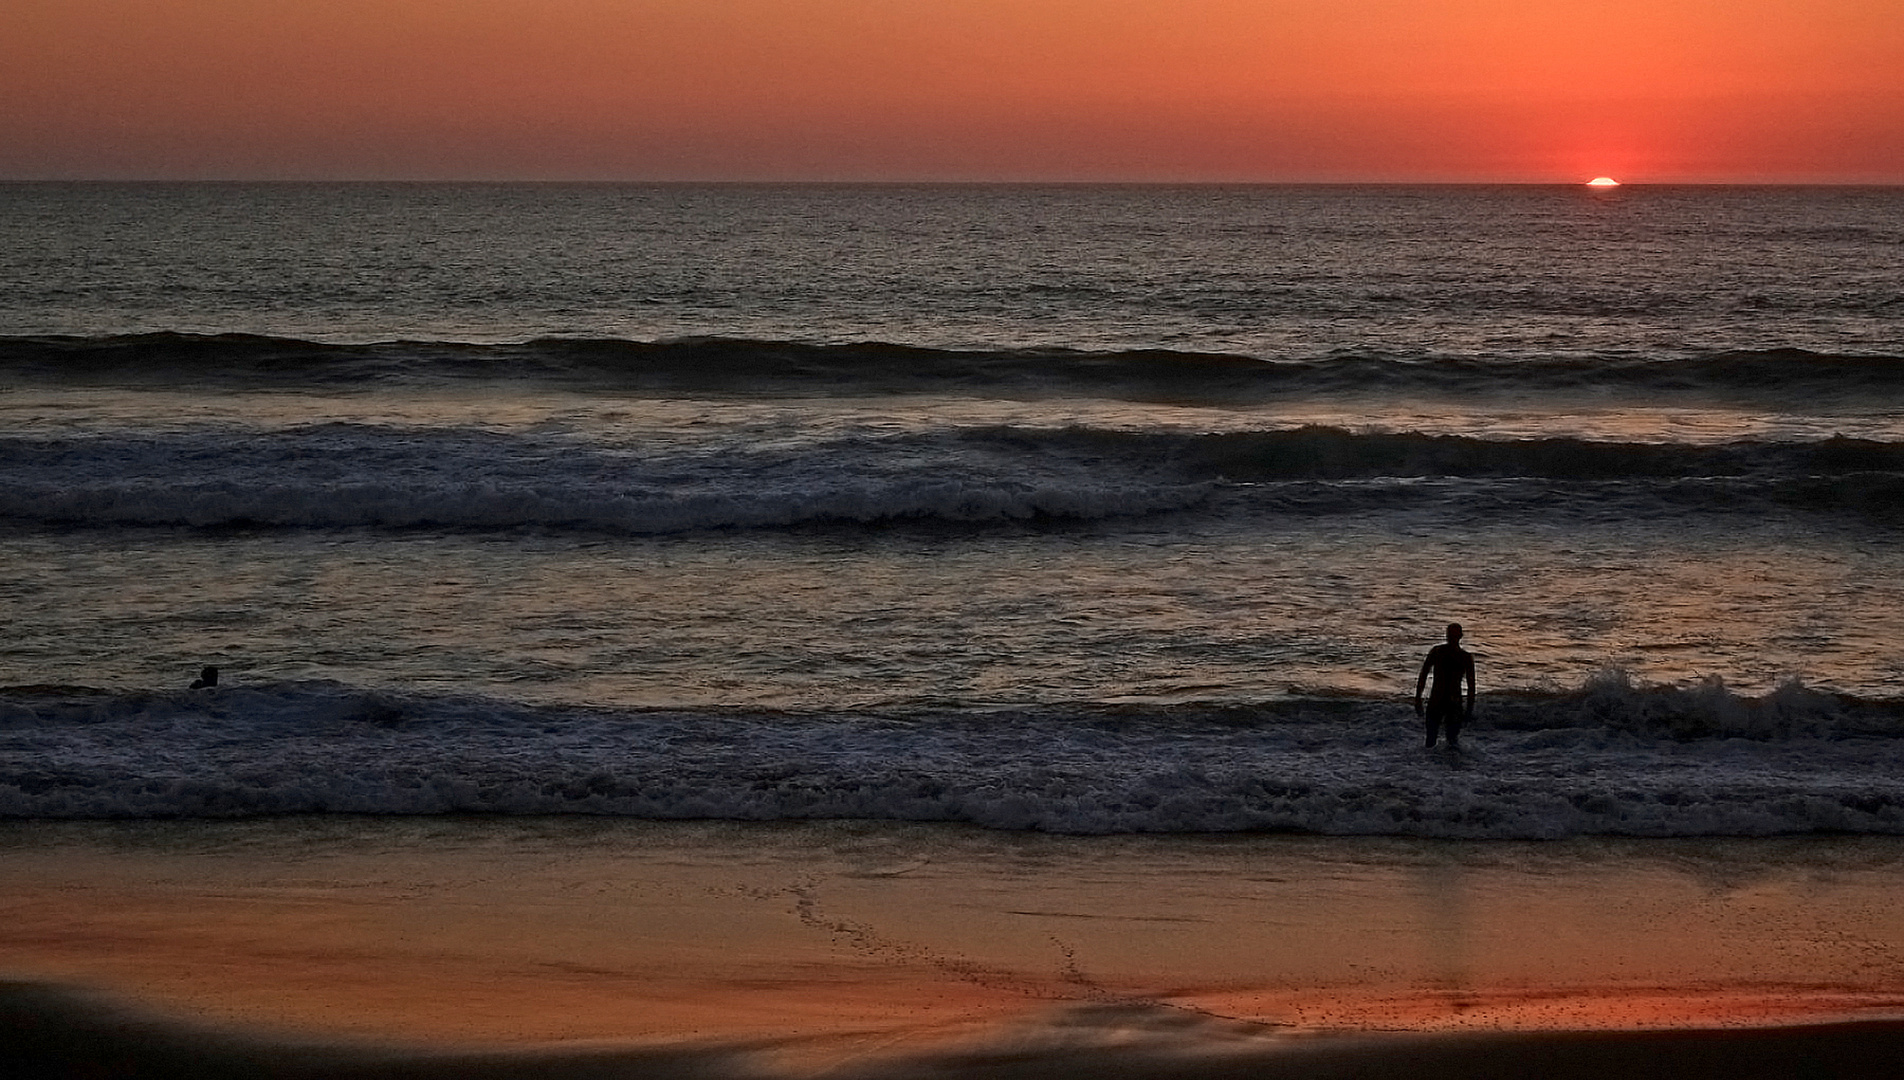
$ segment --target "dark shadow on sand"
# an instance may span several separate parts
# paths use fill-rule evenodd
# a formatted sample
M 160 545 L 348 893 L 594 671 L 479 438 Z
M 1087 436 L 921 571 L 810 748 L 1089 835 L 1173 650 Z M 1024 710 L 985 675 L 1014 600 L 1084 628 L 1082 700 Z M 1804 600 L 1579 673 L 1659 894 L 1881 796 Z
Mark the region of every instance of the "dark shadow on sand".
M 319 1040 L 273 1039 L 165 1020 L 51 985 L 0 981 L 0 1076 L 54 1080 L 278 1080 L 513 1080 L 517 1078 L 640 1078 L 644 1080 L 791 1080 L 815 1075 L 840 1080 L 1353 1080 L 1396 1077 L 1411 1080 L 1603 1080 L 1608 1077 L 1734 1080 L 1860 1080 L 1896 1077 L 1904 1060 L 1904 1021 L 1854 1022 L 1770 1028 L 1620 1032 L 1299 1035 L 1148 1004 L 1090 1006 L 1060 1013 L 1041 1026 L 1022 1028 L 984 1042 L 910 1054 L 862 1058 L 811 1073 L 772 1064 L 776 1044 L 695 1044 L 642 1048 L 559 1047 L 485 1051 L 404 1049 Z

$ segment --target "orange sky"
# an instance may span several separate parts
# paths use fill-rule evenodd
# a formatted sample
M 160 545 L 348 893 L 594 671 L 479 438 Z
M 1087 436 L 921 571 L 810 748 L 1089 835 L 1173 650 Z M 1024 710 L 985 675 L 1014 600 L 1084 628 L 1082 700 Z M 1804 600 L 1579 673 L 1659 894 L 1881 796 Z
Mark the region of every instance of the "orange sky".
M 1064 180 L 1575 180 L 1606 172 L 1627 180 L 1904 182 L 1904 0 L 0 0 L 0 178 L 373 178 Z

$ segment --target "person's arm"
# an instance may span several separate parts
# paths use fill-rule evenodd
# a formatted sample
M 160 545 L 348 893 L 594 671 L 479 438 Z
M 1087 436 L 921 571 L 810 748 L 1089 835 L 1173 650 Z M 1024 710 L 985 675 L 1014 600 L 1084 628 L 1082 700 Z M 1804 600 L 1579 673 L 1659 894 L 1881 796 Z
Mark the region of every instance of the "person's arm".
M 1423 706 L 1422 699 L 1425 685 L 1432 667 L 1434 658 L 1433 650 L 1424 660 L 1419 673 L 1414 698 L 1414 706 L 1418 716 L 1423 712 Z
M 1472 718 L 1476 689 L 1475 663 L 1471 654 L 1466 656 L 1463 671 L 1463 675 L 1466 685 L 1466 702 L 1464 712 L 1465 717 Z

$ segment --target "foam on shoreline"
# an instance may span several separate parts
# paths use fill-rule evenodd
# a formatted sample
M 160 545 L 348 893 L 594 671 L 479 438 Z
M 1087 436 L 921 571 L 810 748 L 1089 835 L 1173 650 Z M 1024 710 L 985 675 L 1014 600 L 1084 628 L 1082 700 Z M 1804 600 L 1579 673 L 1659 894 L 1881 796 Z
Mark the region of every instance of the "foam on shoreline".
M 1739 696 L 1715 681 L 1690 688 L 1646 687 L 1612 671 L 1569 693 L 1490 695 L 1462 755 L 1422 755 L 1405 704 L 1367 697 L 1296 698 L 1250 706 L 1045 706 L 793 712 L 740 708 L 654 710 L 558 706 L 312 682 L 132 693 L 53 687 L 0 688 L 0 819 L 235 818 L 289 814 L 599 816 L 660 820 L 956 822 L 1000 830 L 1081 834 L 1282 832 L 1482 839 L 1540 839 L 1587 835 L 1675 837 L 1904 832 L 1904 787 L 1897 778 L 1904 710 L 1897 701 L 1845 699 L 1789 683 L 1758 699 Z

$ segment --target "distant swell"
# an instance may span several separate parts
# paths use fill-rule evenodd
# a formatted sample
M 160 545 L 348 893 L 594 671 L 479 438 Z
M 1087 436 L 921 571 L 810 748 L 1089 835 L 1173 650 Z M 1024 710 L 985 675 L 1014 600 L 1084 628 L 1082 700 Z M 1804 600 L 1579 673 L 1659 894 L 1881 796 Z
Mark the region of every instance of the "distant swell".
M 1890 398 L 1904 395 L 1904 356 L 1837 355 L 1792 348 L 1712 352 L 1690 346 L 1659 355 L 1454 357 L 1396 356 L 1352 352 L 1269 358 L 1165 350 L 1101 351 L 1058 349 L 958 351 L 873 342 L 833 344 L 717 338 L 653 341 L 544 338 L 516 344 L 405 341 L 341 345 L 258 335 L 153 333 L 96 337 L 0 337 L 0 375 L 15 380 L 341 385 L 412 380 L 543 381 L 641 394 L 839 394 L 933 393 L 980 396 L 1072 394 L 1141 400 L 1245 403 L 1330 393 L 1448 394 L 1597 392 L 1712 395 L 1762 399 L 1788 394 Z
M 1904 834 L 1904 703 L 1844 699 L 1789 685 L 1762 699 L 1737 698 L 1719 686 L 1638 689 L 1614 674 L 1571 694 L 1486 697 L 1461 757 L 1423 753 L 1414 717 L 1403 703 L 1369 699 L 1292 700 L 1251 707 L 1040 706 L 1017 709 L 783 713 L 742 710 L 631 710 L 543 706 L 312 683 L 240 684 L 209 692 L 123 693 L 58 686 L 0 689 L 0 816 L 19 818 L 239 817 L 272 814 L 586 814 L 658 819 L 949 821 L 1000 829 L 1073 833 L 1295 831 L 1329 834 L 1491 838 L 1588 835 L 1699 836 L 1835 832 Z
M 136 483 L 82 490 L 28 487 L 0 488 L 0 519 L 86 526 L 186 526 L 198 528 L 441 528 L 476 531 L 533 528 L 652 535 L 711 529 L 764 529 L 809 525 L 933 521 L 955 524 L 1103 519 L 1179 510 L 1200 503 L 1204 492 L 1194 487 L 1134 490 L 972 482 L 950 478 L 874 486 L 840 485 L 824 490 L 676 493 L 600 492 L 480 483 L 411 485 L 367 483 L 323 486 L 276 484 L 238 487 Z

